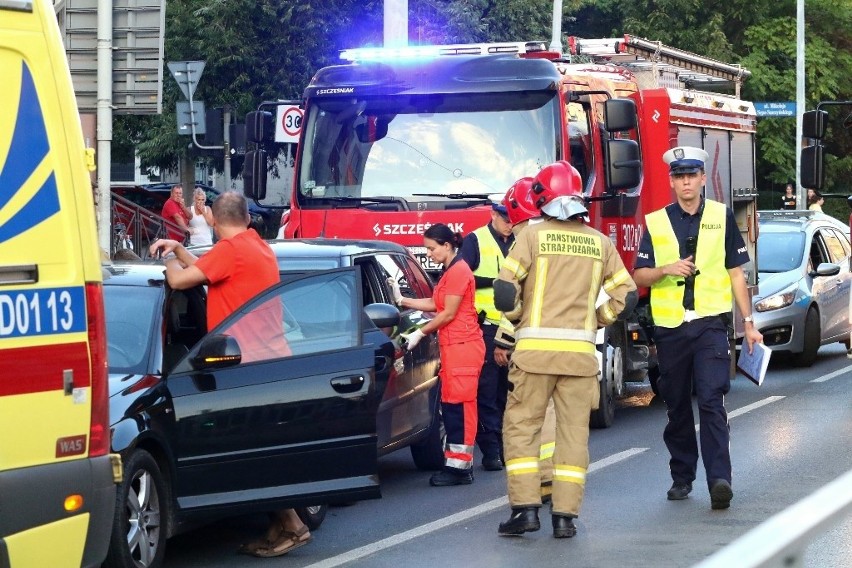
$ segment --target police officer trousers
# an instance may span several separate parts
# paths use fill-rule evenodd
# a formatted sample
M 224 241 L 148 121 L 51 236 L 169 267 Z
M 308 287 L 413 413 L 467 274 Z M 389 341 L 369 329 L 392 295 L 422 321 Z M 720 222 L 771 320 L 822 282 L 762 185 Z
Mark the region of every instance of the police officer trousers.
M 502 425 L 508 389 L 508 368 L 498 365 L 494 360 L 494 339 L 499 326 L 486 322 L 481 325 L 486 352 L 484 362 L 479 377 L 477 394 L 478 426 L 476 440 L 484 457 L 503 457 L 502 440 Z
M 675 482 L 691 483 L 696 477 L 698 455 L 692 399 L 693 385 L 697 396 L 701 453 L 708 483 L 716 479 L 731 481 L 730 436 L 727 415 L 724 405 L 724 395 L 730 390 L 730 357 L 726 323 L 718 315 L 698 319 L 682 324 L 676 328 L 656 327 L 655 334 L 660 374 L 657 387 L 667 407 L 668 422 L 664 430 L 664 441 L 669 451 L 671 476 Z
M 552 512 L 559 515 L 578 516 L 584 493 L 585 479 L 589 461 L 588 449 L 589 413 L 598 404 L 599 388 L 597 376 L 579 377 L 564 375 L 548 375 L 528 373 L 512 364 L 509 377 L 512 389 L 508 395 L 503 432 L 509 499 L 511 507 L 541 506 L 541 476 L 539 460 L 541 455 L 541 433 L 547 407 L 552 396 L 556 418 L 556 437 L 553 458 L 552 481 Z

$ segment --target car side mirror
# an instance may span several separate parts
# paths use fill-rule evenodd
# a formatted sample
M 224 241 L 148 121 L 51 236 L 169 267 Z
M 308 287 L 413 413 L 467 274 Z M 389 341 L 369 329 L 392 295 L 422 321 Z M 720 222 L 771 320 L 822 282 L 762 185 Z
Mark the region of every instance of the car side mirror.
M 241 352 L 238 344 L 235 338 L 229 335 L 220 334 L 207 337 L 202 342 L 196 354 L 192 359 L 193 370 L 220 369 L 235 366 L 241 362 Z
M 814 273 L 812 273 L 812 276 L 816 276 L 827 277 L 834 276 L 840 273 L 840 266 L 836 264 L 832 263 L 820 263 Z
M 400 312 L 396 307 L 385 303 L 375 303 L 364 306 L 364 311 L 375 326 L 381 329 L 388 328 L 392 328 L 398 325 L 400 321 Z

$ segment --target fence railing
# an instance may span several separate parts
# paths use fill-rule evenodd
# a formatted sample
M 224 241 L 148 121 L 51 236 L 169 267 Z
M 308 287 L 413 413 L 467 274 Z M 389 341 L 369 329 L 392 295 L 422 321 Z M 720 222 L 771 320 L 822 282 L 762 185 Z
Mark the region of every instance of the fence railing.
M 168 229 L 181 233 L 180 227 L 174 223 L 165 219 L 158 214 L 142 207 L 118 195 L 111 193 L 111 221 L 113 230 L 110 251 L 110 257 L 114 256 L 116 251 L 120 249 L 129 249 L 142 258 L 147 258 L 149 245 L 157 239 L 167 237 Z
M 727 546 L 692 568 L 793 568 L 803 566 L 803 556 L 809 544 L 852 514 L 852 469 L 812 494 L 760 524 Z

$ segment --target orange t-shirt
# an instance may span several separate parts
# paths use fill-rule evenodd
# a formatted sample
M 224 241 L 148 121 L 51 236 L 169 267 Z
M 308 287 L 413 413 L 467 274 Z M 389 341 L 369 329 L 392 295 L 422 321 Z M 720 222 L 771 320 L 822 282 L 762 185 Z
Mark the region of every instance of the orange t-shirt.
M 433 296 L 437 311 L 443 311 L 447 295 L 461 296 L 462 300 L 454 319 L 446 325 L 438 330 L 439 345 L 447 345 L 472 341 L 482 340 L 482 333 L 478 320 L 474 302 L 475 286 L 474 276 L 468 265 L 458 256 L 441 277 L 434 289 Z

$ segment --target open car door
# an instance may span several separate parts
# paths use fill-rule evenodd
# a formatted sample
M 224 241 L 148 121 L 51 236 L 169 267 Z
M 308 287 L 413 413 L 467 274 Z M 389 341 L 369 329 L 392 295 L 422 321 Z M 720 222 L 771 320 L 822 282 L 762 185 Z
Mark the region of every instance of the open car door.
M 360 276 L 354 267 L 290 277 L 254 298 L 200 340 L 177 364 L 167 380 L 175 415 L 172 445 L 175 451 L 175 497 L 183 510 L 234 505 L 233 511 L 257 509 L 260 502 L 283 506 L 298 506 L 379 497 L 377 466 L 376 413 L 388 379 L 389 366 L 382 364 L 387 346 L 363 345 L 364 316 Z

